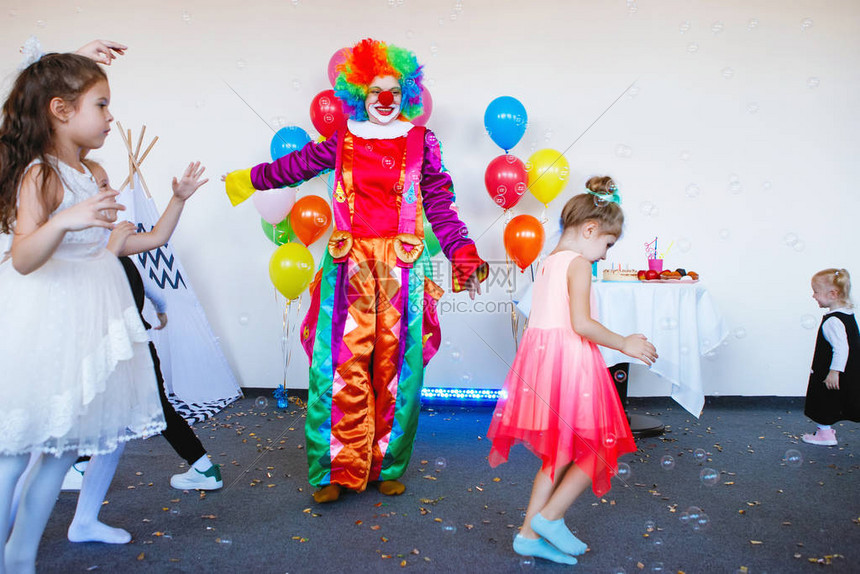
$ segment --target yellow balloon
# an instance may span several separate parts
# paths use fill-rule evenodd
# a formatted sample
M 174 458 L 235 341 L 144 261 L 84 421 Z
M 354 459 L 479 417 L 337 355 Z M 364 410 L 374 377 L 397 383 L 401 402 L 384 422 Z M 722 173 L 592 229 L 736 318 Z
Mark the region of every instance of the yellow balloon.
M 569 178 L 569 165 L 562 153 L 552 149 L 541 149 L 531 155 L 526 165 L 528 176 L 529 191 L 543 204 L 548 205 L 561 191 Z
M 300 296 L 312 279 L 315 267 L 313 258 L 309 250 L 304 246 L 298 243 L 285 243 L 274 252 L 270 260 L 269 267 L 270 278 L 275 287 L 288 299 L 292 300 Z

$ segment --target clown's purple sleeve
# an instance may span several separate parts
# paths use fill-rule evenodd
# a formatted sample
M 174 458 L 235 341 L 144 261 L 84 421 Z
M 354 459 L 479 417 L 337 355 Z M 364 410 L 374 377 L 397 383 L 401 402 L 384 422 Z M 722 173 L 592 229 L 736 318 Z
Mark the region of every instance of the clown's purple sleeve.
M 302 182 L 315 176 L 327 169 L 335 169 L 337 146 L 337 133 L 330 138 L 320 143 L 310 142 L 301 149 L 290 153 L 270 163 L 261 163 L 251 169 L 251 181 L 255 189 L 260 190 L 274 189 Z
M 422 171 L 421 188 L 425 213 L 445 255 L 451 261 L 453 272 L 452 278 L 454 292 L 461 291 L 466 280 L 476 272 L 482 282 L 488 274 L 488 265 L 479 257 L 475 244 L 468 236 L 468 229 L 460 219 L 454 207 L 454 196 L 452 179 L 442 164 L 440 147 L 433 133 L 428 129 L 425 135 L 424 160 Z

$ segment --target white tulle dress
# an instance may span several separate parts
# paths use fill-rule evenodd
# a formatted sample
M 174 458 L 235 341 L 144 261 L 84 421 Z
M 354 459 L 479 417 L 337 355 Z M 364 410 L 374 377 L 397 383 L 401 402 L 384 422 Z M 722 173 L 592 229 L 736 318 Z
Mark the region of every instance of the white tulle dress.
M 114 450 L 119 442 L 156 433 L 165 428 L 146 332 L 139 317 L 126 276 L 118 259 L 105 248 L 108 231 L 100 227 L 67 233 L 49 261 L 28 275 L 19 275 L 8 258 L 0 267 L 0 454 L 11 455 L 38 451 L 56 454 L 76 450 L 80 455 L 105 453 Z M 61 162 L 52 165 L 63 181 L 64 197 L 58 211 L 71 207 L 99 192 L 92 174 L 80 172 Z

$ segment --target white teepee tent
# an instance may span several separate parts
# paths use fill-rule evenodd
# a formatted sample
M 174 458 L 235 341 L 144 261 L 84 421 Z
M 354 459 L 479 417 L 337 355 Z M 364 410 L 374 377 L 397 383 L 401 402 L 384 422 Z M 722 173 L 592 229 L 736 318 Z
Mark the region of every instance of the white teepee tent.
M 204 420 L 242 396 L 238 383 L 223 353 L 192 287 L 189 277 L 169 242 L 161 247 L 131 257 L 143 278 L 147 293 L 156 292 L 167 304 L 168 325 L 162 330 L 151 330 L 150 334 L 159 354 L 167 394 L 177 411 L 190 422 Z M 151 230 L 159 218 L 159 211 L 150 195 L 139 167 L 157 139 L 153 140 L 144 153 L 140 155 L 145 127 L 141 130 L 136 151 L 132 152 L 130 131 L 126 134 L 118 123 L 119 130 L 129 154 L 130 175 L 123 184 L 118 201 L 128 208 L 119 215 L 135 224 L 139 232 Z M 157 319 L 148 321 L 157 325 Z

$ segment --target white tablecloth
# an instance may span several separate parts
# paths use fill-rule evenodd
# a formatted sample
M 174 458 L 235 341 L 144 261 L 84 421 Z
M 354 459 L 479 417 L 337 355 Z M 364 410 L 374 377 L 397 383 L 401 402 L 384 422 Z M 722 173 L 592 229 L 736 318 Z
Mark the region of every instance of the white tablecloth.
M 700 415 L 705 402 L 702 376 L 702 357 L 720 345 L 729 333 L 723 319 L 706 288 L 700 283 L 681 283 L 601 282 L 593 282 L 592 306 L 597 309 L 598 320 L 608 328 L 622 335 L 641 333 L 647 336 L 657 348 L 659 358 L 649 369 L 672 383 L 672 398 L 686 410 L 696 417 Z M 599 347 L 608 366 L 620 363 L 642 363 L 612 349 Z M 517 307 L 527 317 L 531 304 L 531 289 L 529 288 L 518 298 Z
M 728 334 L 728 329 L 711 296 L 702 284 L 617 282 L 598 282 L 593 283 L 593 293 L 600 321 L 608 328 L 622 335 L 642 332 L 655 346 L 660 357 L 649 369 L 672 383 L 672 398 L 695 417 L 699 416 L 705 403 L 702 377 L 702 357 L 720 345 Z M 608 366 L 625 362 L 638 362 L 615 350 L 601 347 L 601 351 Z

